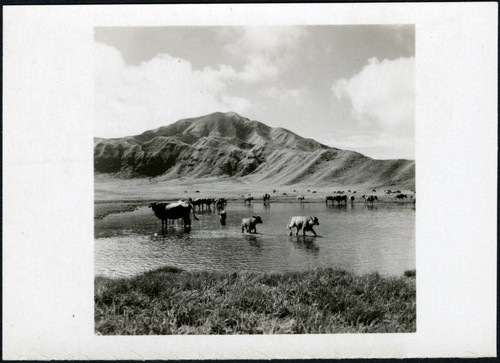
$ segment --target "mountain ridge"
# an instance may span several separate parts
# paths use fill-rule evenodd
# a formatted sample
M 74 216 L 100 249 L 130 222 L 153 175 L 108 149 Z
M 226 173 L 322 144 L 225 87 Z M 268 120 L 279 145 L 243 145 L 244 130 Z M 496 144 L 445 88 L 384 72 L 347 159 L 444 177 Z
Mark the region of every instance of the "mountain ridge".
M 356 152 L 327 146 L 312 139 L 306 139 L 284 128 L 273 128 L 258 121 L 251 120 L 233 112 L 225 113 L 218 112 L 203 116 L 178 120 L 173 124 L 146 131 L 138 135 L 112 139 L 94 138 L 94 172 L 109 174 L 122 178 L 149 177 L 161 177 L 165 179 L 216 177 L 242 177 L 249 180 L 266 181 L 277 184 L 290 184 L 315 181 L 322 183 L 393 185 L 415 187 L 415 162 L 407 159 L 377 160 Z

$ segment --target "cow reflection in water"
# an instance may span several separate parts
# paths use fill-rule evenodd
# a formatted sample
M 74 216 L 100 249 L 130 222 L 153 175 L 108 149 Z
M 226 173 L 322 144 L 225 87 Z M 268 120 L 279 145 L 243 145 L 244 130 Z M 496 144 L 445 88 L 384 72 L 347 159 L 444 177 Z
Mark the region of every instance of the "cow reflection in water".
M 257 237 L 257 236 L 250 234 L 246 235 L 246 237 L 248 240 L 249 241 L 249 245 L 253 247 L 262 248 L 263 244 L 262 245 L 262 240 Z
M 299 250 L 303 250 L 307 252 L 308 253 L 316 255 L 319 253 L 319 246 L 313 241 L 315 241 L 315 237 L 311 236 L 302 236 L 296 235 L 295 238 L 291 238 L 294 240 L 294 246 L 298 248 Z

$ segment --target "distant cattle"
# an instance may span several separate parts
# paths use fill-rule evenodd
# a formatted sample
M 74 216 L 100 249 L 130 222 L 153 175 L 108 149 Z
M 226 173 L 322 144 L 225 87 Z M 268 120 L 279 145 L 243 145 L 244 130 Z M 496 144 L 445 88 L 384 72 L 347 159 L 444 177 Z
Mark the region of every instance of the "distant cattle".
M 287 227 L 290 231 L 289 235 L 291 236 L 292 234 L 292 229 L 296 227 L 296 233 L 294 234 L 298 235 L 299 232 L 302 228 L 303 232 L 303 236 L 305 236 L 305 231 L 311 231 L 316 237 L 316 233 L 313 228 L 314 225 L 319 225 L 319 222 L 317 217 L 311 217 L 313 216 L 308 217 L 304 216 L 293 216 L 289 221 L 287 225 Z
M 224 198 L 219 198 L 215 200 L 215 204 L 216 208 L 220 209 L 224 207 L 227 203 L 226 199 Z
M 341 195 L 343 196 L 327 196 L 325 200 L 325 202 L 327 205 L 329 200 L 332 201 L 332 206 L 336 200 L 340 206 L 341 203 L 346 203 L 347 199 L 347 196 L 345 195 Z
M 355 199 L 355 197 L 354 196 L 350 196 L 349 199 L 352 203 Z
M 342 203 L 344 203 L 344 205 L 347 201 L 347 196 L 345 195 L 341 195 L 343 196 L 338 196 L 334 198 L 338 203 L 340 205 Z
M 254 216 L 251 218 L 244 218 L 243 217 L 241 226 L 242 228 L 242 234 L 246 229 L 246 232 L 251 233 L 257 233 L 256 230 L 256 224 L 262 224 L 263 222 L 260 216 Z
M 254 198 L 250 196 L 246 197 L 244 199 L 245 206 L 247 202 L 250 204 L 251 204 L 251 202 Z
M 377 196 L 372 195 L 368 196 L 363 195 L 362 197 L 365 201 L 365 203 L 373 205 L 373 203 L 376 199 L 377 202 L 378 200 Z
M 263 202 L 266 203 L 269 199 L 270 201 L 270 195 L 266 193 L 266 194 L 263 195 Z
M 406 194 L 400 194 L 402 193 L 398 194 L 395 196 L 395 199 L 397 199 L 401 200 L 408 197 L 407 196 Z
M 301 202 L 305 199 L 304 196 L 300 195 L 298 197 L 297 195 L 297 200 Z
M 197 206 L 198 208 L 198 210 L 204 210 L 205 208 L 210 209 L 212 204 L 215 203 L 215 199 L 211 198 L 197 198 L 190 200 L 190 201 L 194 208 L 195 207 Z
M 190 215 L 192 210 L 194 219 L 197 220 L 194 209 L 190 203 L 181 201 L 174 203 L 167 203 L 163 202 L 155 203 L 150 203 L 149 207 L 153 210 L 154 214 L 162 221 L 162 231 L 164 228 L 164 222 L 166 225 L 167 219 L 182 219 L 184 223 L 184 228 L 187 229 L 191 227 L 191 222 Z

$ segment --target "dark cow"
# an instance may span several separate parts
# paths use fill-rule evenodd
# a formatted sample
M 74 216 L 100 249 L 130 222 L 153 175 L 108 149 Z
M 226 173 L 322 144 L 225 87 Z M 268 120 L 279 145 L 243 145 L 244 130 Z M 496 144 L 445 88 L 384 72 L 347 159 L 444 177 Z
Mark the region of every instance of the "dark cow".
M 263 195 L 263 202 L 266 203 L 269 199 L 270 201 L 270 195 L 266 193 L 266 194 Z
M 245 206 L 247 202 L 250 204 L 251 204 L 251 202 L 254 198 L 250 196 L 247 197 L 246 198 L 245 196 L 244 201 Z
M 362 198 L 366 201 L 364 202 L 372 205 L 375 200 L 379 201 L 378 200 L 377 196 L 372 195 L 368 196 L 363 195 Z
M 216 208 L 221 209 L 227 204 L 227 202 L 225 198 L 219 198 L 215 200 L 215 204 Z
M 395 199 L 399 199 L 401 200 L 408 197 L 407 196 L 406 194 L 400 194 L 402 193 L 398 194 L 395 196 Z
M 355 199 L 355 197 L 354 196 L 350 196 L 349 199 L 352 203 Z
M 218 215 L 219 215 L 219 220 L 221 225 L 225 225 L 226 223 L 226 218 L 227 216 L 225 211 L 221 211 Z
M 260 223 L 263 224 L 262 220 L 260 216 L 254 216 L 251 218 L 244 218 L 243 217 L 241 226 L 242 228 L 242 234 L 246 229 L 246 232 L 251 233 L 257 233 L 256 230 L 256 224 Z
M 304 198 L 305 200 L 304 196 L 300 195 L 296 197 L 298 198 L 296 199 L 300 202 L 303 202 Z
M 316 233 L 313 228 L 314 225 L 319 225 L 319 222 L 317 217 L 311 217 L 313 216 L 308 217 L 302 216 L 293 216 L 289 221 L 287 225 L 287 227 L 290 231 L 289 235 L 291 236 L 292 234 L 292 228 L 296 227 L 296 236 L 302 228 L 303 232 L 303 236 L 305 236 L 305 231 L 311 231 L 316 237 Z
M 164 228 L 164 223 L 169 219 L 178 219 L 182 218 L 184 223 L 185 230 L 191 227 L 191 222 L 190 215 L 192 210 L 194 219 L 197 220 L 194 209 L 190 203 L 181 201 L 174 203 L 167 203 L 163 202 L 157 203 L 152 203 L 148 206 L 153 209 L 154 214 L 162 221 L 162 231 Z
M 345 195 L 341 195 L 343 196 L 338 196 L 334 197 L 334 201 L 337 201 L 339 205 L 342 203 L 346 204 L 347 202 L 347 196 Z M 333 202 L 332 203 L 333 205 Z
M 344 204 L 347 202 L 347 197 L 346 195 L 343 195 L 339 196 L 327 196 L 325 201 L 326 203 L 327 204 L 330 199 L 332 201 L 332 205 L 334 205 L 334 202 L 337 201 L 340 206 L 341 203 L 345 203 Z

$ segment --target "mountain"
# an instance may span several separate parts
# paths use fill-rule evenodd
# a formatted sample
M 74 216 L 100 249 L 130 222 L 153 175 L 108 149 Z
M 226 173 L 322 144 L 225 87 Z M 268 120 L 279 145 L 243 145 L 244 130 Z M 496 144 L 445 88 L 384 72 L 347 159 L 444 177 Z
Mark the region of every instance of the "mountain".
M 311 139 L 306 139 L 288 130 L 281 128 L 272 128 L 260 122 L 250 120 L 230 111 L 229 113 L 215 113 L 200 117 L 180 120 L 173 124 L 144 132 L 140 135 L 111 139 L 95 138 L 94 143 L 94 168 L 96 173 L 109 173 L 122 178 L 161 176 L 166 179 L 185 177 L 191 178 L 216 177 L 242 177 L 255 181 L 261 181 L 284 185 L 311 182 L 326 184 L 389 186 L 414 187 L 415 181 L 415 162 L 411 160 L 375 160 L 356 152 L 329 147 Z

